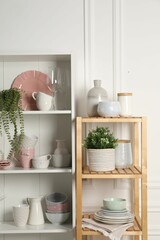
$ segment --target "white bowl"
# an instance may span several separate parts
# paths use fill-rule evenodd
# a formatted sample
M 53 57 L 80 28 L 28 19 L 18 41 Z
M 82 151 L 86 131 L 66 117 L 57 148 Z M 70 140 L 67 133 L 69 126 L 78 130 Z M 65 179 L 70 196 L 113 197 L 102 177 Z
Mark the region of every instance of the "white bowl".
M 121 109 L 120 104 L 118 101 L 109 101 L 105 102 L 101 102 L 98 104 L 97 111 L 99 115 L 99 116 L 106 117 L 115 117 L 120 116 Z
M 51 160 L 42 160 L 44 159 L 40 160 L 38 159 L 39 160 L 33 159 L 32 160 L 32 164 L 33 168 L 40 169 L 44 169 L 48 168 L 50 161 Z
M 45 212 L 47 219 L 53 224 L 61 224 L 67 221 L 70 215 L 70 212 L 62 213 L 55 213 Z
M 52 157 L 51 161 L 53 166 L 54 167 L 61 168 L 65 167 L 69 167 L 71 163 L 71 155 L 69 154 L 54 154 Z

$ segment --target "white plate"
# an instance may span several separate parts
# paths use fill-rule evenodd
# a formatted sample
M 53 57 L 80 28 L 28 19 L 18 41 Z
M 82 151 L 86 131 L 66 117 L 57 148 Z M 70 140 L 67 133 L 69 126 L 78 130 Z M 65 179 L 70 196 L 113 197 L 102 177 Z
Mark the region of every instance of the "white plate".
M 120 213 L 114 212 L 109 213 L 111 212 L 106 212 L 102 210 L 99 211 L 105 216 L 113 216 L 117 217 L 122 216 L 130 216 L 131 213 L 129 212 L 124 212 Z
M 122 221 L 115 221 L 103 220 L 97 219 L 95 218 L 96 221 L 107 224 L 113 224 L 111 225 L 116 224 L 114 225 L 121 224 L 126 224 L 134 222 L 132 221 L 134 220 Z
M 122 216 L 109 216 L 105 215 L 99 211 L 100 212 L 95 213 L 94 215 L 97 217 L 104 219 L 120 220 L 124 220 L 131 219 L 135 216 L 134 215 L 130 213 L 130 214 Z
M 105 212 L 112 213 L 127 213 L 129 211 L 127 209 L 119 210 L 109 210 L 103 207 L 100 208 Z

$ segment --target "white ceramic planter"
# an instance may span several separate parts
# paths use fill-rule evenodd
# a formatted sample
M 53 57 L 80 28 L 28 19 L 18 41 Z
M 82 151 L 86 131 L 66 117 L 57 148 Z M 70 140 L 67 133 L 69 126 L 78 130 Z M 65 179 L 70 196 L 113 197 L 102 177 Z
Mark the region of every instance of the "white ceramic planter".
M 95 171 L 111 171 L 115 169 L 115 149 L 87 149 L 88 154 L 88 158 L 89 166 L 90 170 Z

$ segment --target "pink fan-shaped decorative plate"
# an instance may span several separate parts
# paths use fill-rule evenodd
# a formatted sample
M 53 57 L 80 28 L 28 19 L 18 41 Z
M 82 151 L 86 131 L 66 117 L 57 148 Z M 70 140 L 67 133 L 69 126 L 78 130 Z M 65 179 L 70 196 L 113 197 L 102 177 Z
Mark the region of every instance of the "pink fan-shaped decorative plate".
M 11 86 L 11 88 L 17 88 L 21 90 L 22 90 L 22 109 L 25 110 L 37 110 L 36 103 L 34 99 L 32 97 L 32 93 L 35 92 L 42 92 L 49 95 L 52 95 L 51 91 L 49 89 L 53 88 L 52 87 L 52 85 L 50 79 L 47 74 L 43 73 L 39 71 L 34 70 L 31 70 L 24 72 L 17 76 L 14 80 Z

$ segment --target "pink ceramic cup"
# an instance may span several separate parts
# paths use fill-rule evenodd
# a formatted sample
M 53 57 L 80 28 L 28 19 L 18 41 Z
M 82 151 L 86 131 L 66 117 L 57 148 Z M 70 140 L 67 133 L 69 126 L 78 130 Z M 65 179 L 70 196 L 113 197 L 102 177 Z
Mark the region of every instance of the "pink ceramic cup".
M 22 167 L 25 168 L 30 168 L 31 166 L 31 161 L 32 159 L 35 155 L 35 149 L 33 148 L 22 148 L 21 151 L 19 159 Z

